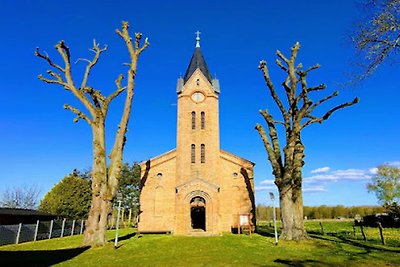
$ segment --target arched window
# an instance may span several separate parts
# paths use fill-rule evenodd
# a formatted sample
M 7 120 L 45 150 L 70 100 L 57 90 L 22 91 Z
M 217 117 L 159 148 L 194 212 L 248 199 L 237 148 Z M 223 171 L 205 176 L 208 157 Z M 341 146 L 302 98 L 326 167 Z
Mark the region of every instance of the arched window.
M 201 163 L 205 163 L 205 145 L 203 144 L 201 144 Z
M 196 114 L 194 111 L 191 113 L 192 119 L 192 129 L 195 129 L 196 127 Z
M 205 112 L 201 112 L 201 129 L 205 129 Z
M 195 146 L 193 143 L 191 146 L 191 163 L 195 163 Z

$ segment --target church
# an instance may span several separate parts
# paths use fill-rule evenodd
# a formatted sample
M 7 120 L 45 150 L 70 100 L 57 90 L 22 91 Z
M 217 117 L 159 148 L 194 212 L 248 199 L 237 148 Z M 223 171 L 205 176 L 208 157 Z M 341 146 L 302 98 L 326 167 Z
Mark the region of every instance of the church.
M 138 226 L 138 233 L 170 233 L 178 235 L 218 235 L 224 232 L 238 231 L 240 217 L 246 216 L 253 227 L 255 223 L 255 208 L 253 171 L 254 163 L 231 153 L 220 149 L 219 122 L 219 99 L 220 89 L 219 80 L 213 79 L 200 49 L 200 39 L 198 31 L 195 49 L 184 76 L 178 79 L 176 88 L 177 98 L 177 118 L 176 149 L 170 151 L 141 163 L 141 181 L 140 206 Z

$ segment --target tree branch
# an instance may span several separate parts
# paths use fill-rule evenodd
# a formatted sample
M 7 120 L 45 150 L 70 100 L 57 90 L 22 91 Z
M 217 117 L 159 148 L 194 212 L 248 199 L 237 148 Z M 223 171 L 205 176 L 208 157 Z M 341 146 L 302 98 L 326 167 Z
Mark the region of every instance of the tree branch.
M 264 118 L 267 123 L 269 135 L 271 139 L 273 149 L 275 154 L 275 158 L 276 158 L 278 162 L 281 162 L 281 153 L 280 148 L 279 141 L 275 125 L 275 121 L 274 121 L 272 116 L 269 114 L 268 110 L 260 110 L 259 112 Z
M 107 45 L 104 46 L 104 48 L 100 49 L 94 38 L 93 43 L 93 48 L 91 49 L 95 54 L 92 60 L 83 59 L 88 62 L 80 88 L 82 89 L 86 87 L 88 78 L 89 75 L 91 70 L 96 64 L 97 63 L 101 53 L 107 50 Z
M 65 104 L 64 107 L 64 109 L 67 109 L 76 114 L 77 116 L 74 120 L 75 123 L 79 121 L 79 119 L 83 119 L 88 122 L 89 125 L 92 125 L 93 122 L 81 111 L 78 109 L 67 104 Z
M 35 55 L 47 61 L 49 65 L 55 68 L 64 73 L 65 71 L 62 67 L 56 64 L 51 60 L 47 54 L 45 55 L 44 55 L 39 52 L 39 48 L 36 48 L 35 53 Z
M 318 91 L 318 90 L 322 90 L 326 89 L 326 84 L 321 84 L 315 87 L 312 87 L 307 89 L 307 92 Z
M 308 121 L 304 123 L 301 127 L 304 128 L 309 125 L 313 123 L 321 123 L 329 118 L 334 112 L 343 108 L 351 106 L 359 102 L 359 98 L 355 98 L 354 100 L 337 106 L 333 108 L 327 112 L 323 116 L 319 118 L 315 118 Z
M 339 93 L 340 92 L 336 91 L 334 93 L 320 100 L 314 104 L 308 109 L 307 113 L 311 114 L 314 109 L 321 104 L 339 95 Z
M 69 90 L 68 85 L 62 81 L 58 80 L 59 79 L 55 80 L 46 78 L 41 74 L 37 76 L 39 77 L 38 78 L 43 81 L 50 84 L 58 84 L 64 86 L 65 89 Z
M 107 104 L 106 101 L 105 97 L 103 96 L 99 90 L 95 90 L 94 88 L 90 87 L 84 87 L 86 88 L 81 88 L 81 90 L 79 90 L 83 93 L 86 93 L 90 95 L 91 99 L 92 99 L 94 104 L 97 109 L 103 111 L 105 105 Z
M 129 66 L 127 78 L 127 85 L 125 89 L 120 85 L 123 76 L 119 76 L 116 83 L 118 89 L 111 95 L 107 99 L 110 101 L 119 95 L 122 91 L 127 90 L 123 114 L 120 121 L 112 150 L 110 156 L 111 159 L 108 172 L 109 176 L 110 195 L 114 196 L 116 192 L 122 166 L 122 154 L 126 139 L 126 134 L 131 111 L 132 101 L 133 101 L 135 80 L 138 58 L 141 52 L 146 49 L 149 45 L 147 37 L 142 47 L 140 47 L 140 41 L 142 37 L 142 33 L 135 33 L 135 48 L 133 47 L 132 40 L 128 31 L 129 26 L 128 22 L 122 22 L 122 30 L 117 29 L 116 32 L 125 42 L 131 59 Z
M 281 166 L 278 162 L 278 160 L 276 157 L 274 149 L 273 149 L 269 140 L 264 129 L 260 124 L 256 124 L 255 128 L 258 132 L 263 142 L 268 155 L 268 158 L 271 163 L 275 177 L 281 177 Z
M 267 66 L 267 64 L 265 60 L 261 60 L 263 61 L 260 61 L 258 68 L 262 71 L 264 75 L 264 79 L 270 91 L 272 97 L 276 103 L 285 119 L 287 117 L 287 113 L 281 101 L 276 93 L 275 88 L 270 78 L 269 73 Z
M 300 45 L 299 42 L 295 42 L 297 43 L 291 49 L 292 54 L 291 55 L 290 59 L 287 64 L 288 64 L 288 72 L 287 72 L 290 78 L 290 91 L 287 91 L 287 96 L 289 103 L 290 107 L 292 107 L 295 105 L 296 101 L 295 97 L 296 93 L 296 89 L 298 80 L 296 76 L 295 64 L 295 60 L 297 56 L 298 50 L 300 49 Z
M 65 77 L 68 90 L 71 90 L 72 92 L 81 102 L 89 111 L 93 118 L 96 116 L 96 108 L 84 94 L 84 92 L 77 89 L 75 85 L 73 80 L 71 71 L 70 54 L 69 49 L 66 45 L 64 41 L 59 41 L 55 46 L 56 49 L 59 53 L 63 59 L 65 64 L 64 75 Z
M 114 98 L 118 97 L 120 93 L 121 93 L 127 88 L 126 86 L 124 87 L 121 86 L 121 82 L 124 77 L 121 73 L 115 81 L 116 87 L 117 85 L 117 90 L 110 95 L 109 96 L 107 99 L 107 101 L 108 103 L 112 101 Z
M 289 64 L 289 60 L 278 50 L 276 51 L 276 55 L 280 58 L 287 64 Z
M 287 72 L 287 68 L 281 63 L 283 62 L 278 59 L 276 59 L 276 63 L 283 71 Z
M 308 75 L 309 72 L 316 69 L 320 68 L 320 65 L 318 64 L 316 64 L 312 66 L 305 70 L 301 70 L 297 72 L 299 76 L 306 75 L 304 76 Z

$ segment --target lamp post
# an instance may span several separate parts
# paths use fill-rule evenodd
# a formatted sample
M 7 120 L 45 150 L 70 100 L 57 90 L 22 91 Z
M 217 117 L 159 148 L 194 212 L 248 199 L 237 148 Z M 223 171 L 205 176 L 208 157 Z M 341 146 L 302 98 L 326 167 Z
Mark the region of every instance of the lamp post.
M 119 191 L 119 193 L 117 193 L 116 197 L 118 204 L 117 220 L 116 225 L 116 234 L 115 239 L 114 248 L 117 248 L 118 238 L 118 234 L 119 224 L 120 212 L 122 199 L 122 195 Z
M 271 201 L 272 201 L 273 211 L 273 217 L 274 225 L 275 241 L 275 245 L 279 244 L 278 243 L 277 229 L 276 222 L 276 213 L 274 200 L 275 198 L 273 193 L 271 192 L 269 193 L 270 197 Z

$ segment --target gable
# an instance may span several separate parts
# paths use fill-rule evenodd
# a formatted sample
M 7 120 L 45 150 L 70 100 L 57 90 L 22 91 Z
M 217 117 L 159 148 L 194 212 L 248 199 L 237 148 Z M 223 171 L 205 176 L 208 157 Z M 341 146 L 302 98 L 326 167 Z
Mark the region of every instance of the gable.
M 141 168 L 141 170 L 142 174 L 145 170 L 148 170 L 166 162 L 176 158 L 176 149 L 174 149 L 165 153 L 150 159 L 146 161 L 140 162 L 139 164 Z
M 252 170 L 255 165 L 256 164 L 246 159 L 229 152 L 222 150 L 220 150 L 220 158 L 224 160 L 228 161 L 241 167 L 243 167 L 247 169 L 251 169 Z

